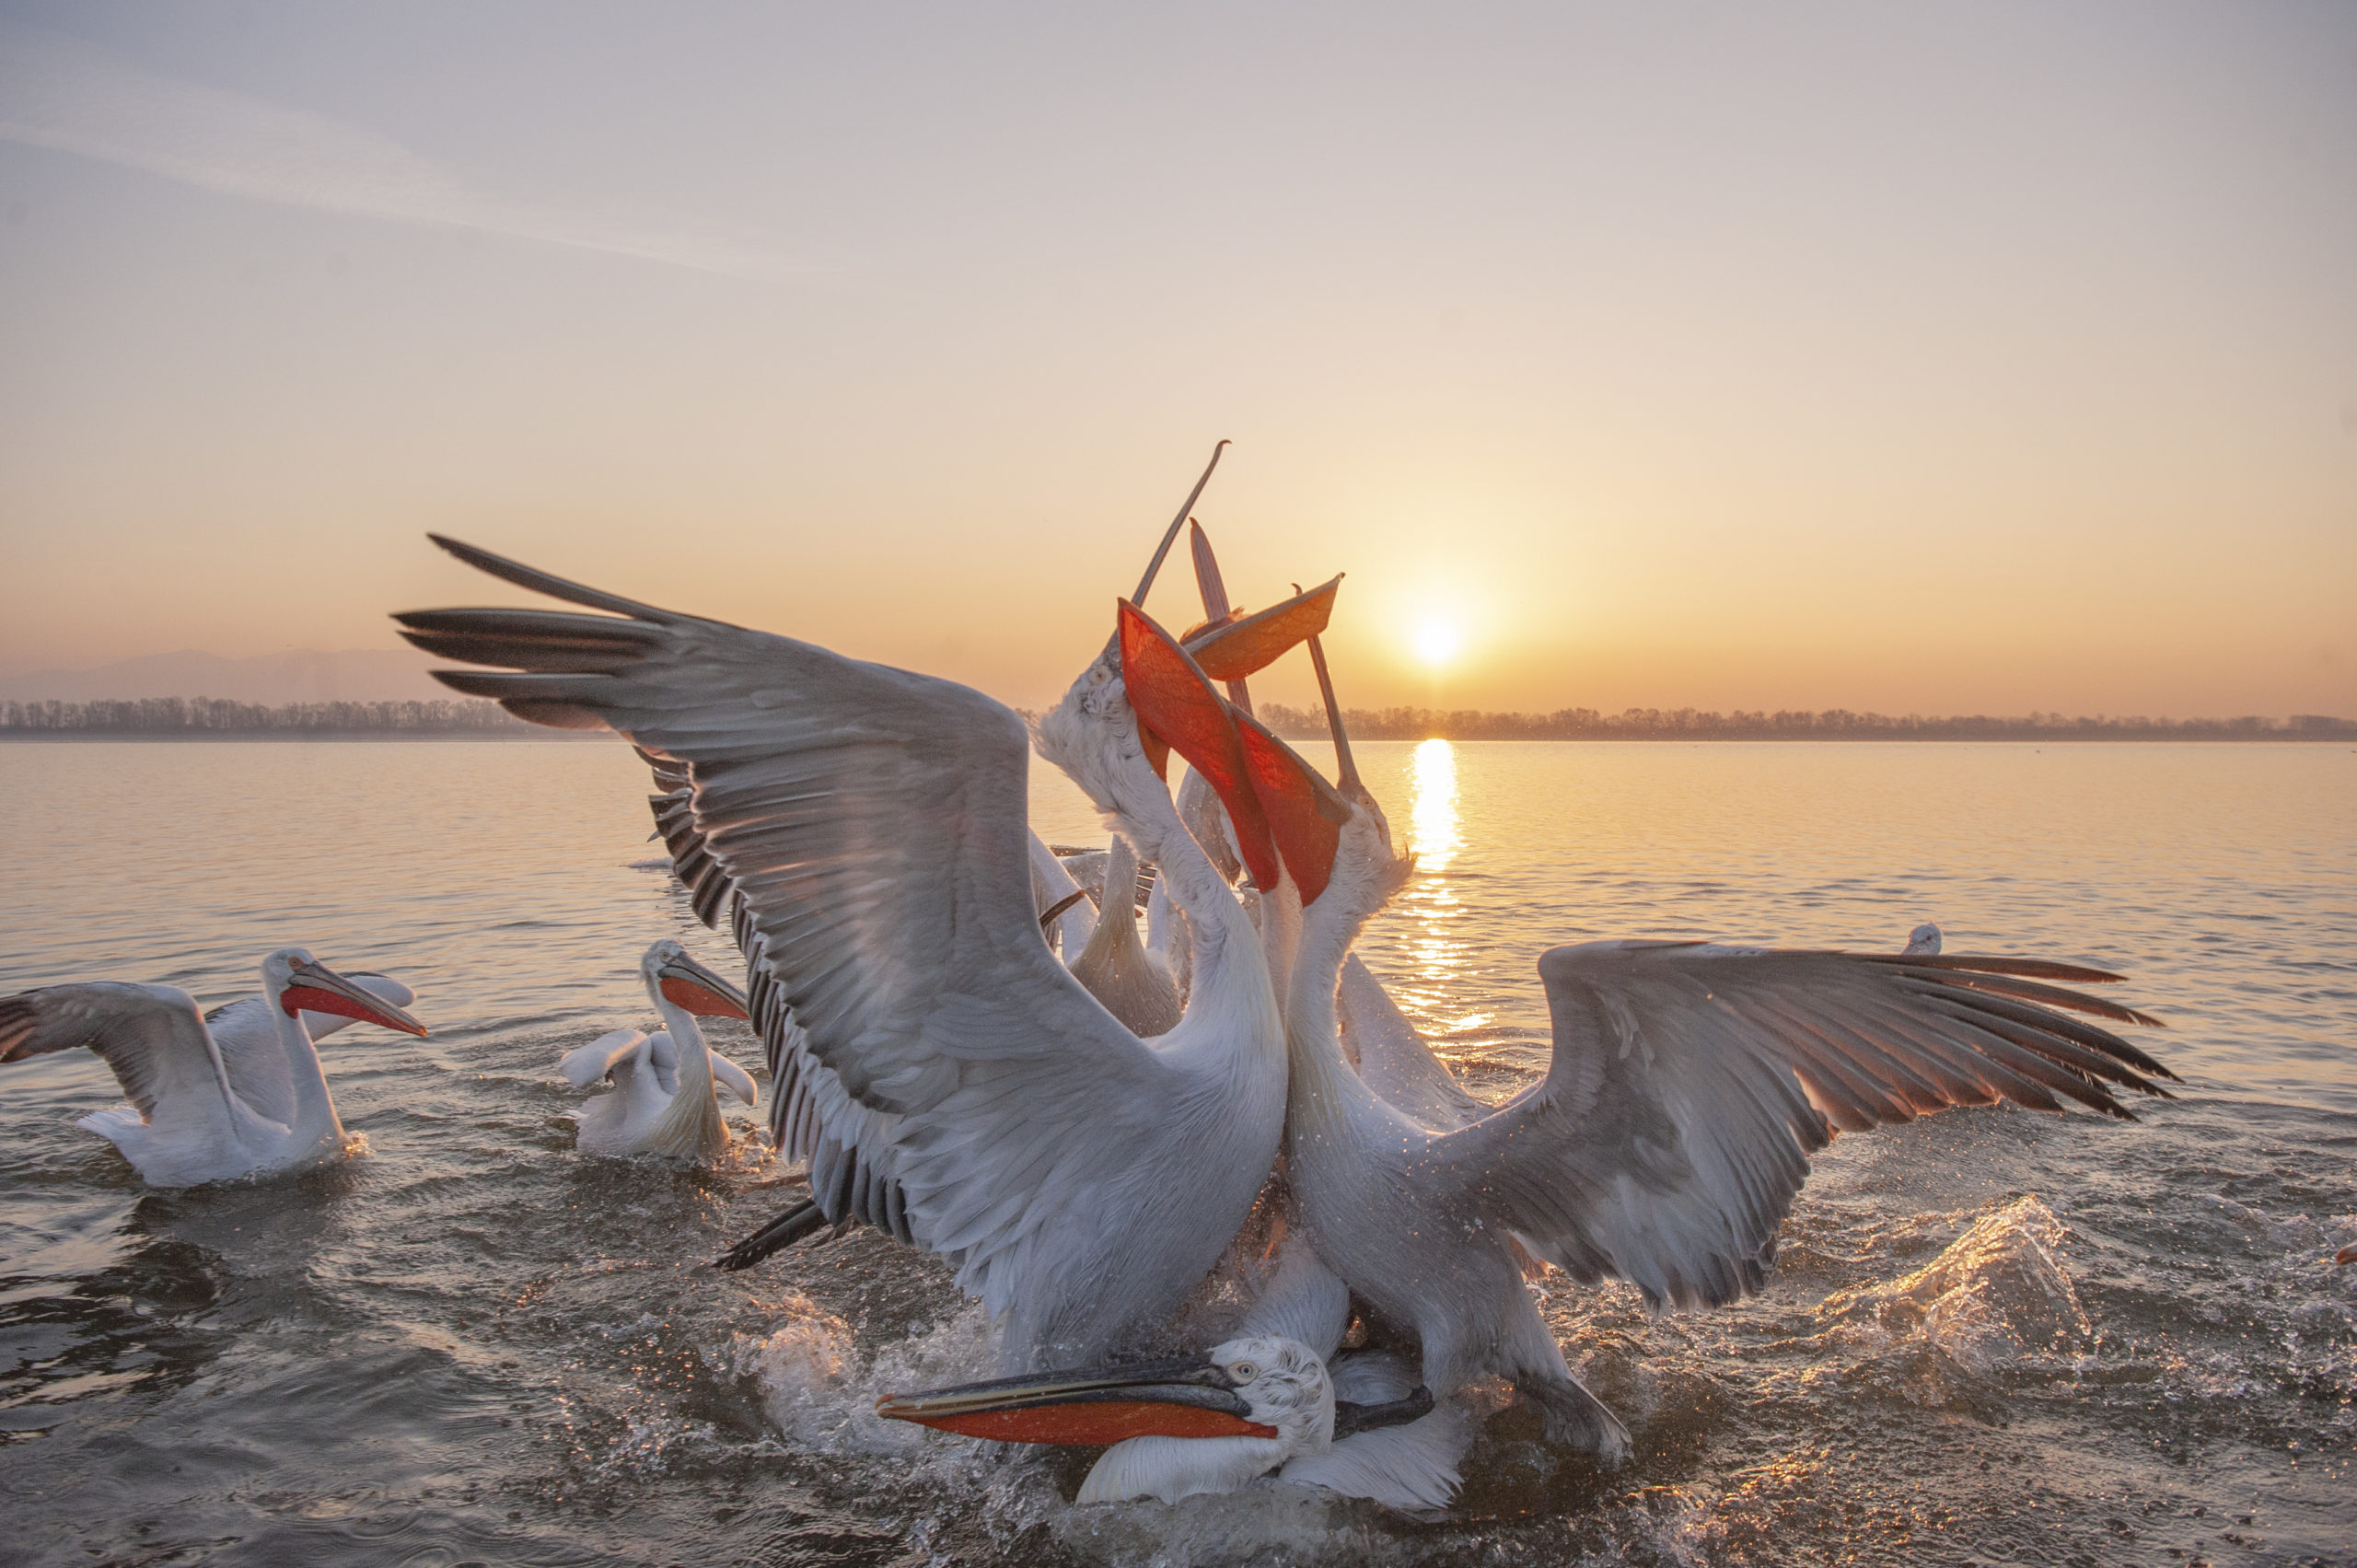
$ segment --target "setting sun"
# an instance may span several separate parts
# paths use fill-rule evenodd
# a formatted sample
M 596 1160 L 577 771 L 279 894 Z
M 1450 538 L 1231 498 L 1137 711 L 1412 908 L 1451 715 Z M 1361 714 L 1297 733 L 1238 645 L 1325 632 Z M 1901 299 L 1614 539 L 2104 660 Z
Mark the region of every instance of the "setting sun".
M 1413 635 L 1413 648 L 1418 657 L 1427 665 L 1437 668 L 1452 662 L 1461 650 L 1464 637 L 1455 622 L 1444 619 L 1433 618 L 1422 622 Z

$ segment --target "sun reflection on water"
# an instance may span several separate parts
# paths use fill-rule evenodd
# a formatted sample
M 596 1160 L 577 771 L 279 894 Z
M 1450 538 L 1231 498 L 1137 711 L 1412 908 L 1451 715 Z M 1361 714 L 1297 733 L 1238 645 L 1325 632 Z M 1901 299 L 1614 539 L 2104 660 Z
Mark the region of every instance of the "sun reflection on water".
M 1445 872 L 1461 846 L 1458 824 L 1457 765 L 1454 749 L 1448 739 L 1434 738 L 1420 743 L 1413 755 L 1412 848 L 1418 857 L 1420 869 L 1428 873 Z
M 1411 924 L 1404 944 L 1413 968 L 1404 1001 L 1411 1012 L 1449 1033 L 1480 1028 L 1490 1020 L 1488 1013 L 1450 1014 L 1448 984 L 1464 977 L 1470 947 L 1457 928 L 1467 912 L 1446 874 L 1463 847 L 1458 818 L 1457 758 L 1451 742 L 1440 738 L 1423 741 L 1413 752 L 1410 847 L 1417 856 L 1417 875 L 1399 901 Z

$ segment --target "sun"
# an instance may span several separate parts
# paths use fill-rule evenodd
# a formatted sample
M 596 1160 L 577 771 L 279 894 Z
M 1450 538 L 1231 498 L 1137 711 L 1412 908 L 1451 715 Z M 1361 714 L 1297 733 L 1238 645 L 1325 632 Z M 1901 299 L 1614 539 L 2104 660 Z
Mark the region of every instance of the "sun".
M 1412 645 L 1417 657 L 1436 669 L 1450 663 L 1458 656 L 1463 645 L 1463 636 L 1458 624 L 1446 618 L 1431 617 L 1423 621 L 1413 633 Z

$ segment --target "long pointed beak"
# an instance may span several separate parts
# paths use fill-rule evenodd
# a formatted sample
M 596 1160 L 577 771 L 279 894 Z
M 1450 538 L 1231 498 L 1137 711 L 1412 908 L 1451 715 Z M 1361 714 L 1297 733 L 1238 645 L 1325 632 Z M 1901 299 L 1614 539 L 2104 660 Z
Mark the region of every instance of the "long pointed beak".
M 924 1393 L 886 1396 L 875 1405 L 878 1416 L 1001 1441 L 1074 1445 L 1108 1445 L 1136 1436 L 1277 1436 L 1278 1429 L 1249 1419 L 1250 1409 L 1221 1369 L 1197 1358 L 1051 1373 L 972 1384 Z
M 1313 634 L 1307 641 L 1338 760 L 1338 785 L 1344 795 L 1364 797 L 1367 793 L 1357 770 L 1320 641 Z
M 371 993 L 322 964 L 315 962 L 296 967 L 281 993 L 280 1005 L 291 1016 L 304 1011 L 349 1016 L 417 1037 L 428 1035 L 427 1028 L 402 1008 Z
M 1188 520 L 1193 507 L 1208 482 L 1228 441 L 1223 439 L 1216 443 L 1206 467 L 1167 528 L 1143 575 L 1131 602 L 1142 606 L 1180 528 Z
M 740 989 L 685 955 L 666 960 L 656 970 L 662 996 L 693 1016 L 750 1019 L 749 1000 Z
M 1239 714 L 1235 719 L 1253 788 L 1267 818 L 1273 841 L 1306 906 L 1316 901 L 1328 885 L 1338 849 L 1341 826 L 1349 819 L 1350 805 L 1306 761 L 1256 720 Z
M 1126 692 L 1142 726 L 1165 741 L 1209 781 L 1229 813 L 1243 860 L 1256 885 L 1265 891 L 1276 888 L 1282 868 L 1259 797 L 1255 793 L 1233 712 L 1194 662 L 1166 632 L 1129 600 L 1120 603 L 1118 630 Z
M 1259 611 L 1209 628 L 1187 640 L 1184 645 L 1209 677 L 1216 680 L 1237 681 L 1260 671 L 1293 647 L 1322 632 L 1329 622 L 1342 575 L 1338 575 L 1330 581 Z

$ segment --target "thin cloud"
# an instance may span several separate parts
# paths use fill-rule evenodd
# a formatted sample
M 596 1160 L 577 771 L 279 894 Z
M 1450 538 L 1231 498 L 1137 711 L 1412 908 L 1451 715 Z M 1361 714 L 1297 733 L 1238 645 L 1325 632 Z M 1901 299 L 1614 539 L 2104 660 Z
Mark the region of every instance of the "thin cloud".
M 507 201 L 478 190 L 389 138 L 310 113 L 138 70 L 80 41 L 17 27 L 0 26 L 0 139 L 76 154 L 240 197 L 399 223 L 470 229 L 744 277 L 774 275 L 784 270 L 781 259 L 732 242 L 606 214 Z

